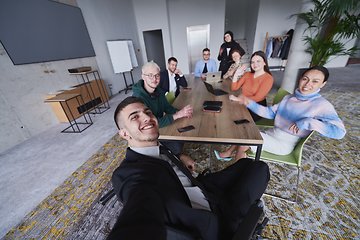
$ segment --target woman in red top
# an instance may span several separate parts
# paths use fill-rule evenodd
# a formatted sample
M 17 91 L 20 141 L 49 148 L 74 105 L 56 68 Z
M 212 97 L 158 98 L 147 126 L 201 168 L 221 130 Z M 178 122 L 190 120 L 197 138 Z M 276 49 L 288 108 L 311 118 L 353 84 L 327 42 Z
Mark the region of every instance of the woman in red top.
M 264 52 L 260 51 L 256 51 L 251 57 L 250 65 L 251 67 L 251 72 L 246 73 L 238 80 L 238 76 L 243 74 L 246 68 L 238 68 L 234 75 L 231 86 L 231 90 L 237 90 L 242 87 L 242 92 L 245 96 L 258 103 L 264 106 L 267 106 L 266 99 L 266 94 L 271 90 L 273 83 L 273 78 L 268 67 L 267 58 Z M 250 110 L 249 111 L 254 121 L 258 121 L 262 118 Z M 233 94 L 228 97 L 232 100 L 236 98 Z

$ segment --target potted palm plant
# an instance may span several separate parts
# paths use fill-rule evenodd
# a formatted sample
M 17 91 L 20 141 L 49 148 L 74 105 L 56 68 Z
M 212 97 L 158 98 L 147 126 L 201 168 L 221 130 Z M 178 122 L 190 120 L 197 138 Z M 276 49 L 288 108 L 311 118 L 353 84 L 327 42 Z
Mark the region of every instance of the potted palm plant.
M 342 56 L 346 55 L 353 56 L 360 48 L 354 47 L 346 49 L 345 45 L 350 41 L 359 36 L 360 30 L 360 13 L 360 0 L 308 0 L 314 4 L 314 7 L 307 12 L 291 15 L 290 18 L 297 17 L 303 23 L 308 25 L 304 31 L 308 33 L 303 38 L 303 40 L 307 46 L 305 51 L 313 55 L 309 66 L 322 66 L 329 62 L 331 56 Z

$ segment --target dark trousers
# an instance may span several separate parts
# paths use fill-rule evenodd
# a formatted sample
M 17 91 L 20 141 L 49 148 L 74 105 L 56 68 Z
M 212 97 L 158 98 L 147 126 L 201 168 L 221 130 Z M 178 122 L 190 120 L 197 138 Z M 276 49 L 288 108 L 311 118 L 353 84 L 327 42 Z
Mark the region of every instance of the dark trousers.
M 236 230 L 252 204 L 262 196 L 267 186 L 270 176 L 268 165 L 261 161 L 254 161 L 250 159 L 240 159 L 234 164 L 219 172 L 214 173 L 198 178 L 204 185 L 207 190 L 221 196 L 221 201 L 217 204 L 211 204 L 212 211 L 213 211 L 219 216 L 220 230 L 220 234 L 219 239 L 231 239 Z

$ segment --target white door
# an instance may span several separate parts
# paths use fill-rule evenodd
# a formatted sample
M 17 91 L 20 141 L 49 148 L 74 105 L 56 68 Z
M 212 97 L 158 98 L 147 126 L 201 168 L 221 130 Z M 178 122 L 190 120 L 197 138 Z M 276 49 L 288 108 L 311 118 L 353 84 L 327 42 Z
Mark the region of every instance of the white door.
M 204 25 L 187 27 L 187 37 L 188 45 L 189 65 L 190 73 L 194 74 L 194 71 L 195 65 L 198 60 L 202 59 L 202 50 L 207 47 L 209 46 L 209 38 L 210 24 L 206 24 L 208 25 Z

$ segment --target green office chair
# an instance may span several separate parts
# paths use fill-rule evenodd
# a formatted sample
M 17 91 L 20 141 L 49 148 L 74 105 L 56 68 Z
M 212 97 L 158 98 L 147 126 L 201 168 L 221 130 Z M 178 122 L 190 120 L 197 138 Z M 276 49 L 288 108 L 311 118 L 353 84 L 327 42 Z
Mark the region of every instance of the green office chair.
M 296 166 L 298 168 L 297 183 L 295 202 L 296 204 L 298 195 L 299 179 L 300 173 L 301 168 L 302 154 L 303 147 L 306 142 L 314 132 L 313 130 L 308 136 L 300 139 L 300 140 L 296 145 L 294 149 L 290 154 L 286 155 L 278 155 L 263 151 L 261 153 L 260 159 L 273 162 L 283 163 Z M 248 152 L 248 156 L 253 157 L 255 157 L 255 154 L 249 151 Z M 286 200 L 288 199 L 280 198 Z
M 274 119 L 269 119 L 263 118 L 259 120 L 254 123 L 259 127 L 268 127 L 273 128 L 274 126 Z M 273 101 L 273 105 L 274 105 L 280 102 L 284 97 L 285 96 L 291 94 L 285 90 L 281 88 L 280 87 Z
M 172 90 L 171 92 L 169 92 L 166 94 L 166 98 L 170 106 L 171 105 L 172 105 L 175 100 L 175 98 L 176 98 L 174 93 Z

